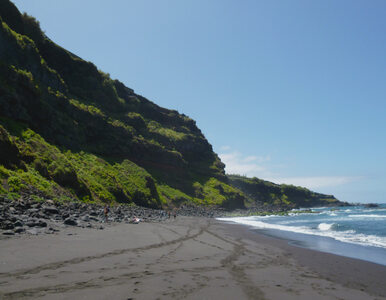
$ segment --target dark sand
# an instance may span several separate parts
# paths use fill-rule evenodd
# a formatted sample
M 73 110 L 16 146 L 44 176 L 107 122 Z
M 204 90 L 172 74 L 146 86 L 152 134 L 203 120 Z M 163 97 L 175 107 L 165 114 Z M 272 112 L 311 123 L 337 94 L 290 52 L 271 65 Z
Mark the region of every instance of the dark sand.
M 303 299 L 307 300 L 326 299 L 386 299 L 386 267 L 367 262 L 319 252 L 288 245 L 286 241 L 269 237 L 253 232 L 244 226 L 227 224 L 212 219 L 180 217 L 176 219 L 160 223 L 123 224 L 109 225 L 103 230 L 75 228 L 67 228 L 55 235 L 28 236 L 24 235 L 0 240 L 0 299 Z

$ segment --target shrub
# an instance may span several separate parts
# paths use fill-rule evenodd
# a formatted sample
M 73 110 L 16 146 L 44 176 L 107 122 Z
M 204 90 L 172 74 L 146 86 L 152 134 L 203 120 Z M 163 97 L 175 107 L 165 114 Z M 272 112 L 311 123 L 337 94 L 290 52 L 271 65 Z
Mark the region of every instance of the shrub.
M 22 182 L 20 178 L 16 176 L 10 176 L 7 181 L 9 187 L 9 191 L 13 192 L 17 192 L 21 190 L 25 186 Z
M 7 169 L 4 166 L 0 165 L 0 179 L 6 179 L 10 176 L 11 172 Z

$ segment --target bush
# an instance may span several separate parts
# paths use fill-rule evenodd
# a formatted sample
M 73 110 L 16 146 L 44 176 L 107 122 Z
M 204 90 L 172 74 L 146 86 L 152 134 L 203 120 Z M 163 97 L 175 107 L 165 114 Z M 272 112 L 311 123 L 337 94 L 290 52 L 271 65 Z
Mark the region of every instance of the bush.
M 22 182 L 20 178 L 15 176 L 10 176 L 7 181 L 9 187 L 9 191 L 12 192 L 17 192 L 21 190 L 25 186 Z
M 10 175 L 11 174 L 9 170 L 4 167 L 5 166 L 0 165 L 0 179 L 7 179 Z

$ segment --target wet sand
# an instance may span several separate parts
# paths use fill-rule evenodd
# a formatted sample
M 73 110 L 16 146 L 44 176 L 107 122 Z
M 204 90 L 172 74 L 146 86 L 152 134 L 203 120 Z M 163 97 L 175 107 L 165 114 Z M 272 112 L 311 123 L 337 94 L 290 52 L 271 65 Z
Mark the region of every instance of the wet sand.
M 212 219 L 189 217 L 178 217 L 161 223 L 119 224 L 106 226 L 104 230 L 73 228 L 69 227 L 53 235 L 30 236 L 24 235 L 0 240 L 0 299 L 308 299 L 386 299 L 386 266 L 291 246 L 285 241 L 258 234 L 241 225 L 226 224 Z

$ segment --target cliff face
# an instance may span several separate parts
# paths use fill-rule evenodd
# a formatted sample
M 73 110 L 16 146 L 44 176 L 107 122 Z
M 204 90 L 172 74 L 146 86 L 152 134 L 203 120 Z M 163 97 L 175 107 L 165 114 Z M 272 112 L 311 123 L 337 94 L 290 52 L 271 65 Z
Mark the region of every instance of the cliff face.
M 326 195 L 313 192 L 305 188 L 289 185 L 282 184 L 280 185 L 276 184 L 256 178 L 250 178 L 234 175 L 229 175 L 229 184 L 243 192 L 246 198 L 246 203 L 252 206 L 258 203 L 266 203 L 272 205 L 292 208 L 322 206 L 335 206 L 344 204 L 331 195 Z
M 0 193 L 15 199 L 24 196 L 40 199 L 52 198 L 61 201 L 109 202 L 132 203 L 151 207 L 176 206 L 188 202 L 206 205 L 218 205 L 229 208 L 243 207 L 249 200 L 266 201 L 262 198 L 245 197 L 251 190 L 225 176 L 224 166 L 194 121 L 185 115 L 160 107 L 101 71 L 93 64 L 82 59 L 57 45 L 42 32 L 38 23 L 33 17 L 20 13 L 10 0 L 0 0 Z M 258 194 L 262 191 L 253 189 L 252 193 Z
M 226 184 L 223 165 L 194 121 L 188 117 L 173 110 L 162 108 L 136 93 L 117 80 L 113 80 L 91 63 L 85 61 L 54 43 L 41 30 L 38 22 L 32 17 L 20 14 L 16 7 L 8 0 L 1 0 L 0 5 L 1 24 L 0 29 L 0 122 L 2 135 L 18 153 L 18 162 L 11 165 L 7 161 L 3 163 L 2 189 L 14 193 L 38 191 L 39 197 L 66 197 L 94 201 L 115 201 L 157 206 L 193 201 L 197 203 L 227 205 L 226 195 L 242 197 L 240 193 Z M 19 178 L 21 188 L 9 186 L 9 177 Z M 50 188 L 42 190 L 35 182 L 46 180 Z

